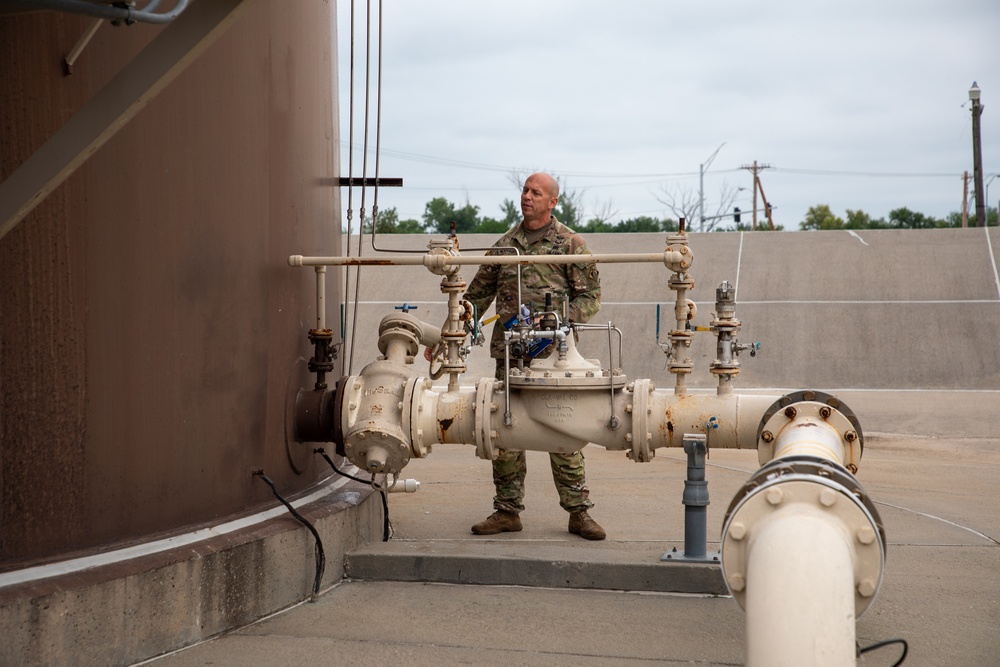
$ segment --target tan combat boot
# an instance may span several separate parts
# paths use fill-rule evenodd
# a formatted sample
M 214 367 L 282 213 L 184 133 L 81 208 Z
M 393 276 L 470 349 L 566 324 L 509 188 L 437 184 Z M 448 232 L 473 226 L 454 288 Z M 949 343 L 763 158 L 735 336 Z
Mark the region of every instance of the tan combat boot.
M 584 538 L 590 540 L 602 540 L 606 538 L 606 533 L 603 528 L 592 519 L 586 510 L 581 510 L 570 513 L 568 529 L 570 533 L 579 535 Z
M 474 534 L 481 535 L 488 535 L 497 534 L 503 532 L 518 532 L 522 530 L 522 525 L 518 514 L 498 510 L 489 517 L 483 521 L 474 525 L 471 529 Z

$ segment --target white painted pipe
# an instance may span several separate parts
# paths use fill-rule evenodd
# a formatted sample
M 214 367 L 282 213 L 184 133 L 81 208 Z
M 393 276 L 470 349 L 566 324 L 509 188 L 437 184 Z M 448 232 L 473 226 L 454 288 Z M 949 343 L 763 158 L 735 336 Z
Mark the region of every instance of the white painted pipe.
M 289 256 L 288 265 L 296 267 L 324 265 L 329 266 L 426 266 L 430 268 L 441 268 L 449 266 L 474 265 L 497 265 L 616 263 L 651 263 L 662 262 L 672 269 L 677 265 L 686 271 L 690 264 L 690 252 L 685 253 L 679 250 L 668 250 L 661 253 L 621 253 L 554 255 L 528 255 L 520 256 L 502 255 L 464 256 L 430 253 L 422 255 L 406 255 L 387 257 L 358 257 L 322 256 L 312 257 L 297 255 Z
M 746 611 L 747 666 L 836 666 L 856 664 L 856 619 L 871 603 L 880 586 L 885 557 L 878 513 L 847 468 L 855 462 L 853 451 L 859 437 L 848 417 L 828 403 L 809 400 L 790 404 L 766 417 L 762 425 L 760 453 L 774 453 L 733 499 L 723 529 L 721 553 L 723 573 L 732 595 Z
M 414 493 L 420 489 L 420 481 L 411 478 L 403 480 L 398 480 L 394 485 L 389 488 L 389 493 Z
M 751 667 L 838 667 L 855 664 L 855 628 L 854 561 L 851 539 L 842 523 L 829 513 L 803 503 L 793 503 L 778 510 L 757 524 L 752 533 L 746 572 L 746 616 L 747 664 Z
M 774 458 L 784 458 L 792 456 L 812 456 L 835 462 L 839 465 L 846 466 L 848 462 L 847 457 L 847 450 L 839 432 L 827 423 L 813 419 L 804 419 L 795 421 L 783 430 L 778 437 L 774 450 Z

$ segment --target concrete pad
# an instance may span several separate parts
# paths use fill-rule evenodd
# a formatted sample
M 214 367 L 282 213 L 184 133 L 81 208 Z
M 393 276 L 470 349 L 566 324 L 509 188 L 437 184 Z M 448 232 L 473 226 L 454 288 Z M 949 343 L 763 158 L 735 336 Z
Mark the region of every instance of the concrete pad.
M 347 561 L 377 557 L 378 580 L 348 580 L 325 595 L 318 604 L 306 604 L 228 636 L 154 662 L 165 667 L 244 664 L 285 665 L 308 659 L 317 664 L 379 664 L 398 659 L 410 664 L 688 664 L 734 665 L 743 663 L 745 614 L 726 594 L 705 596 L 556 587 L 556 577 L 572 563 L 582 568 L 603 563 L 608 572 L 678 567 L 658 560 L 666 549 L 683 545 L 683 509 L 679 503 L 686 463 L 681 451 L 659 450 L 653 462 L 637 465 L 615 452 L 587 448 L 588 480 L 596 505 L 593 514 L 610 533 L 605 542 L 588 542 L 567 534 L 543 453 L 530 453 L 524 532 L 483 538 L 471 535 L 469 525 L 489 513 L 492 493 L 488 463 L 474 458 L 471 448 L 441 447 L 406 470 L 423 483 L 417 494 L 390 494 L 390 516 L 396 531 L 392 543 L 371 545 L 347 555 Z M 995 480 L 1000 478 L 1000 439 L 872 434 L 858 476 L 880 512 L 888 538 L 887 567 L 878 596 L 856 625 L 861 646 L 900 636 L 909 642 L 908 665 L 990 665 L 1000 648 L 994 620 L 1000 616 L 1000 499 L 995 492 Z M 712 502 L 708 510 L 708 539 L 716 541 L 730 496 L 757 467 L 755 451 L 713 450 L 706 468 Z M 467 577 L 470 554 L 480 561 L 477 572 L 505 576 L 521 564 L 548 587 L 444 584 L 448 576 Z M 864 656 L 858 665 L 891 665 L 900 653 L 896 645 Z M 416 568 L 424 582 L 408 581 Z M 714 566 L 693 566 L 711 572 Z

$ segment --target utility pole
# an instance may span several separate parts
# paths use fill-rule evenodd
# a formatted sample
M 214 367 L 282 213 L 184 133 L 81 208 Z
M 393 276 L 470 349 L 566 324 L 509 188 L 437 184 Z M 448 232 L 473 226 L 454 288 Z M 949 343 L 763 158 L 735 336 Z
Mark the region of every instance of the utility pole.
M 765 206 L 765 211 L 771 229 L 774 230 L 774 225 L 771 211 L 771 207 L 768 203 L 762 187 L 759 175 L 761 171 L 772 168 L 772 166 L 767 164 L 758 165 L 757 161 L 754 161 L 752 165 L 743 165 L 741 168 L 752 172 L 754 180 L 753 197 L 753 208 L 752 229 L 757 230 L 757 196 L 759 191 Z
M 972 125 L 975 191 L 976 211 L 976 227 L 986 227 L 985 201 L 983 179 L 980 119 L 984 107 L 980 102 L 981 91 L 974 81 L 969 91 L 969 95 L 972 106 Z
M 963 184 L 962 207 L 961 223 L 962 228 L 966 228 L 968 220 L 968 190 L 969 174 L 967 170 L 963 172 Z

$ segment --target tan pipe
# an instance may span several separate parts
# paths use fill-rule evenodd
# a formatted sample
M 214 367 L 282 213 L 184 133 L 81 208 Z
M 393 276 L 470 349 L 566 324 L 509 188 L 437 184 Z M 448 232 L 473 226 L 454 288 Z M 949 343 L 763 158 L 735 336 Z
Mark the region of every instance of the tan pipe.
M 747 665 L 751 667 L 817 667 L 821 666 L 838 667 L 855 664 L 856 630 L 854 583 L 855 556 L 851 536 L 841 521 L 820 508 L 800 502 L 788 504 L 772 513 L 755 526 L 746 568 L 746 639 Z
M 513 390 L 510 397 L 512 426 L 505 426 L 503 416 L 504 395 L 499 382 L 485 378 L 478 387 L 461 387 L 455 393 L 421 380 L 416 382 L 408 399 L 411 407 L 409 429 L 416 456 L 426 455 L 434 444 L 456 444 L 475 445 L 480 455 L 500 449 L 574 453 L 590 443 L 611 450 L 629 450 L 636 461 L 649 461 L 655 449 L 663 447 L 683 447 L 684 433 L 706 433 L 710 447 L 755 449 L 760 416 L 778 397 L 702 394 L 677 396 L 669 390 L 652 390 L 649 380 L 637 380 L 632 387 L 618 390 L 614 396 L 614 406 L 609 405 L 607 388 L 579 389 L 557 387 Z M 616 430 L 608 426 L 611 409 L 624 417 Z
M 432 269 L 463 265 L 548 264 L 627 263 L 649 263 L 662 262 L 669 268 L 682 267 L 685 271 L 690 264 L 689 254 L 681 251 L 669 249 L 662 253 L 614 253 L 579 255 L 526 255 L 522 256 L 504 255 L 463 256 L 434 253 L 385 257 L 311 257 L 299 255 L 289 256 L 288 263 L 292 267 L 315 266 L 425 266 Z

